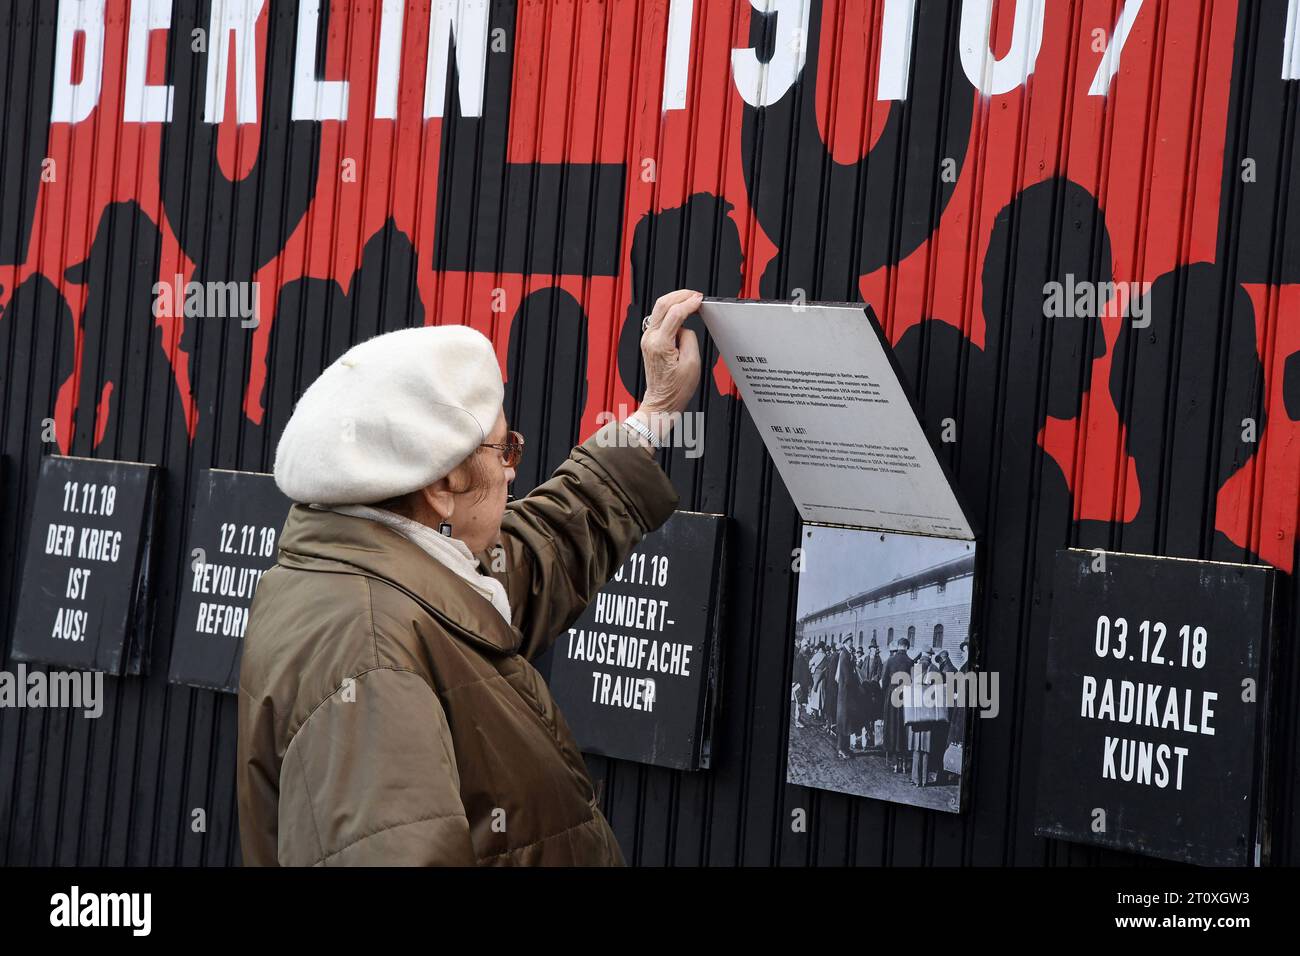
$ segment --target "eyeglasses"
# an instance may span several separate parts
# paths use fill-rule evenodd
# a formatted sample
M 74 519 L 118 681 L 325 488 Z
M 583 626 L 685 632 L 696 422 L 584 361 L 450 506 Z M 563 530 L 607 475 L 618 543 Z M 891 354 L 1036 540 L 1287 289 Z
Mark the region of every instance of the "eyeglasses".
M 482 443 L 480 447 L 490 447 L 500 450 L 503 465 L 508 468 L 513 468 L 517 466 L 522 458 L 524 447 L 524 437 L 518 431 L 508 431 L 506 441 L 502 443 Z

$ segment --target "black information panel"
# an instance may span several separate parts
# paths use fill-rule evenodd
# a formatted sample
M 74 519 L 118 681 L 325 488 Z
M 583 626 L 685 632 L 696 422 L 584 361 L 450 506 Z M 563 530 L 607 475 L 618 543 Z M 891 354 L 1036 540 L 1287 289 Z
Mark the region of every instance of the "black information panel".
M 188 565 L 181 589 L 169 675 L 170 682 L 237 693 L 244 634 L 254 593 L 261 576 L 275 564 L 278 539 L 292 503 L 279 491 L 271 475 L 213 469 L 202 472 L 196 492 L 186 549 Z
M 716 701 L 725 538 L 725 516 L 680 511 L 642 541 L 576 622 L 557 638 L 551 652 L 550 687 L 582 750 L 590 753 L 679 769 L 708 768 L 713 707 Z
M 150 558 L 156 510 L 157 469 L 154 465 L 50 455 L 42 461 L 22 575 L 12 654 L 13 659 L 100 671 L 115 675 L 140 675 L 147 656 L 152 610 L 149 598 Z
M 1084 550 L 1062 550 L 1057 555 L 1035 825 L 1039 835 L 1101 845 L 1202 865 L 1242 866 L 1263 862 L 1263 759 L 1267 738 L 1269 659 L 1273 633 L 1275 573 L 1272 568 Z

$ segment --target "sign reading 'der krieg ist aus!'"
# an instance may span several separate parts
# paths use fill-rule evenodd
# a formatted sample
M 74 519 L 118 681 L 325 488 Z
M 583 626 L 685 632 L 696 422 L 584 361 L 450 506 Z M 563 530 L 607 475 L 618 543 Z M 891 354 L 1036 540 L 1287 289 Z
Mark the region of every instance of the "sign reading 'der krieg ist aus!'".
M 15 659 L 105 672 L 113 675 L 140 674 L 146 660 L 151 621 L 151 603 L 149 599 L 150 559 L 157 494 L 156 466 L 147 464 L 49 455 L 42 460 L 23 568 L 12 655 Z
M 1262 752 L 1267 740 L 1270 647 L 1274 622 L 1275 571 L 1267 567 L 1074 549 L 1058 551 L 1053 596 L 1036 819 L 1036 833 L 1199 864 L 1240 866 L 1263 862 L 1264 789 Z

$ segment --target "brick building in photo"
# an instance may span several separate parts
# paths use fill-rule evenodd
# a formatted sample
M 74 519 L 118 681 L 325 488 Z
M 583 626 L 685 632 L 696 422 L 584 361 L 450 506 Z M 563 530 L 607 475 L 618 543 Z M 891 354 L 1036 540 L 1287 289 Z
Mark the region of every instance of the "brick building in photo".
M 896 576 L 893 580 L 852 595 L 832 605 L 805 615 L 797 621 L 795 629 L 796 640 L 826 641 L 838 645 L 848 637 L 854 647 L 867 648 L 874 638 L 884 655 L 898 639 L 906 637 L 912 649 L 947 649 L 955 665 L 960 665 L 966 657 L 959 646 L 969 633 L 974 563 L 973 554 L 965 554 L 925 568 Z

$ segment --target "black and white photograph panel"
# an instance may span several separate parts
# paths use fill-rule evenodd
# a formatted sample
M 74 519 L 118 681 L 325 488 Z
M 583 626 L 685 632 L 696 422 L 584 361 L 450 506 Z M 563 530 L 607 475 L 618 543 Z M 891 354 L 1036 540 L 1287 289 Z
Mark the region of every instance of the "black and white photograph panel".
M 961 540 L 807 524 L 802 528 L 796 620 L 794 628 L 787 770 L 787 783 L 956 813 L 962 809 L 962 774 L 966 759 L 973 663 L 970 629 L 975 558 L 974 543 Z

